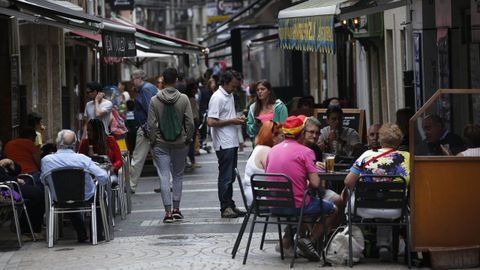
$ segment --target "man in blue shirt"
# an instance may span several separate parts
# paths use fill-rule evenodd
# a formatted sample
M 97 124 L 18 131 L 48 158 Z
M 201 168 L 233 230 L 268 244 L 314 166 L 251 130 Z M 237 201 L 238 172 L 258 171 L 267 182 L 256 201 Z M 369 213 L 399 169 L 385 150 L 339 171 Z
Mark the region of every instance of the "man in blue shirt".
M 58 149 L 56 153 L 45 156 L 41 161 L 41 178 L 44 185 L 47 185 L 52 182 L 50 177 L 45 178 L 45 175 L 51 171 L 56 169 L 68 167 L 78 167 L 83 168 L 91 174 L 86 174 L 85 185 L 85 200 L 88 201 L 92 199 L 95 193 L 95 185 L 94 181 L 91 177 L 93 174 L 95 181 L 99 181 L 99 184 L 106 184 L 108 180 L 107 172 L 99 167 L 87 156 L 75 152 L 75 147 L 77 140 L 75 133 L 71 130 L 62 130 L 58 133 L 56 141 Z M 77 232 L 77 238 L 79 242 L 85 242 L 87 239 L 85 227 L 83 219 L 80 213 L 72 213 L 70 216 L 74 227 Z M 102 231 L 102 227 L 101 218 L 97 220 L 97 230 L 100 235 Z M 52 200 L 56 200 L 56 195 L 53 191 Z
M 131 161 L 130 177 L 131 191 L 134 193 L 147 155 L 151 148 L 147 132 L 147 125 L 146 125 L 149 107 L 151 98 L 157 94 L 157 88 L 153 85 L 144 81 L 146 77 L 146 73 L 142 70 L 134 70 L 131 75 L 131 79 L 137 91 L 137 95 L 135 101 L 135 106 L 134 115 L 137 127 L 136 142 Z

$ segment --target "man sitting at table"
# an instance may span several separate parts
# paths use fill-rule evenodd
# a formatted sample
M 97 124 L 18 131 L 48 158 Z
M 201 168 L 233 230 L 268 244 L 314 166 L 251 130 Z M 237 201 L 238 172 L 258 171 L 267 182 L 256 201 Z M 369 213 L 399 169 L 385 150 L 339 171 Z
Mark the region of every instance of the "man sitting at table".
M 381 148 L 374 150 L 369 150 L 363 153 L 354 163 L 344 181 L 346 188 L 353 190 L 360 175 L 369 175 L 373 174 L 390 175 L 400 175 L 404 177 L 408 185 L 410 173 L 410 169 L 409 162 L 410 156 L 409 152 L 397 150 L 402 140 L 403 135 L 397 124 L 386 123 L 379 129 L 379 140 Z M 391 248 L 392 236 L 391 227 L 387 226 L 377 226 L 377 246 L 379 249 L 380 260 L 387 261 L 391 258 L 390 246 Z M 401 214 L 401 209 L 378 209 L 358 208 L 357 215 L 363 218 L 370 218 L 393 219 L 398 218 Z M 348 202 L 347 192 L 344 192 L 344 200 Z M 374 178 L 370 181 L 382 181 Z M 354 193 L 351 201 L 354 202 Z
M 355 153 L 361 146 L 361 140 L 358 132 L 351 128 L 343 126 L 343 112 L 341 108 L 336 106 L 334 107 L 329 107 L 326 112 L 328 126 L 322 128 L 317 144 L 319 145 L 323 152 L 332 153 L 336 155 L 343 156 L 350 156 Z
M 353 153 L 353 154 L 355 158 L 356 159 L 367 150 L 375 150 L 380 148 L 379 137 L 379 129 L 381 128 L 381 124 L 375 123 L 377 124 L 373 124 L 368 128 L 367 135 L 367 144 L 357 149 L 356 153 Z
M 461 137 L 448 130 L 445 125 L 443 120 L 440 116 L 436 115 L 428 115 L 423 119 L 422 126 L 423 130 L 425 134 L 425 139 L 423 143 L 416 147 L 415 151 L 417 155 L 456 155 L 466 149 L 465 145 Z
M 75 133 L 71 130 L 61 130 L 58 134 L 56 140 L 58 152 L 45 156 L 41 161 L 41 178 L 45 185 L 51 182 L 51 178 L 44 179 L 46 174 L 53 170 L 68 167 L 76 167 L 83 168 L 90 173 L 85 175 L 85 201 L 92 201 L 96 190 L 94 181 L 98 181 L 101 184 L 106 184 L 108 180 L 107 172 L 99 167 L 88 157 L 82 154 L 75 153 L 75 147 L 77 140 Z M 77 240 L 81 243 L 87 241 L 87 236 L 83 219 L 80 213 L 71 213 L 69 216 L 77 233 Z M 102 241 L 103 225 L 100 215 L 100 211 L 97 211 L 97 228 L 98 240 Z M 94 175 L 94 180 L 90 177 Z
M 323 189 L 318 174 L 318 170 L 314 164 L 315 158 L 314 151 L 298 142 L 301 135 L 306 133 L 304 126 L 305 116 L 291 116 L 286 119 L 282 128 L 286 138 L 284 141 L 274 146 L 267 157 L 265 173 L 282 173 L 291 177 L 295 204 L 296 209 L 294 209 L 295 213 L 299 214 L 304 190 L 308 188 L 319 189 Z M 326 220 L 327 227 L 335 220 L 337 212 L 336 207 L 330 202 L 317 197 L 307 197 L 304 213 L 310 215 L 321 214 L 321 203 L 325 214 L 329 215 Z M 314 226 L 309 238 L 300 238 L 298 244 L 304 256 L 313 261 L 318 261 L 320 258 L 312 242 L 317 240 L 321 237 L 323 230 L 322 225 L 318 224 Z M 287 249 L 289 244 L 284 242 L 286 245 L 283 247 Z

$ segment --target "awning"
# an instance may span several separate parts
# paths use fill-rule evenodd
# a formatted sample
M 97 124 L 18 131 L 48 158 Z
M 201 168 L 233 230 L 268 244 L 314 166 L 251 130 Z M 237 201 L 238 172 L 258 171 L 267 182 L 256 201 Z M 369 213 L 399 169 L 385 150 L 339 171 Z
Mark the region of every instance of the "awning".
M 115 22 L 135 28 L 136 32 L 135 31 L 136 44 L 137 48 L 141 47 L 140 48 L 145 51 L 157 53 L 174 54 L 182 54 L 186 53 L 203 54 L 207 48 L 203 46 L 185 40 L 170 36 L 147 29 L 139 25 L 134 24 L 130 22 L 117 18 L 111 18 Z
M 98 32 L 100 29 L 98 24 L 101 24 L 101 19 L 86 13 L 82 11 L 73 9 L 70 6 L 75 6 L 69 2 L 63 1 L 59 2 L 69 6 L 58 5 L 57 3 L 44 0 L 12 0 L 13 6 L 0 8 L 0 13 L 12 16 L 38 24 L 44 24 L 76 31 L 83 31 L 91 33 Z M 80 10 L 82 8 L 76 6 Z
M 341 13 L 339 16 L 339 20 L 345 20 L 366 15 L 369 15 L 385 11 L 391 9 L 406 6 L 407 2 L 406 0 L 384 0 L 370 1 L 362 0 L 355 5 L 349 7 L 341 8 Z
M 72 31 L 70 33 L 80 37 L 86 38 L 93 41 L 98 43 L 101 42 L 102 38 L 100 34 L 93 34 L 85 32 L 77 31 Z
M 334 15 L 340 13 L 339 5 L 347 0 L 310 0 L 280 11 L 278 15 L 279 23 L 279 35 L 281 48 L 286 49 L 327 53 L 335 53 L 335 42 L 334 19 Z

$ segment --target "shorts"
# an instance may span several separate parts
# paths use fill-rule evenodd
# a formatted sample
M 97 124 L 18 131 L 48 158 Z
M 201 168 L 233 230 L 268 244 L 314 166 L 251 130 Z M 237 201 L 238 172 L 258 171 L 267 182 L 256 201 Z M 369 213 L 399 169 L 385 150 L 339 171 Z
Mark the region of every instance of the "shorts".
M 315 197 L 311 197 L 310 200 L 309 204 L 305 207 L 304 211 L 304 215 L 318 215 L 322 214 L 320 207 L 320 203 L 323 203 L 323 210 L 324 214 L 328 215 L 333 213 L 335 209 L 335 208 L 334 204 L 329 201 L 320 199 L 321 198 Z M 272 214 L 285 215 L 300 215 L 301 208 L 273 208 L 269 210 Z

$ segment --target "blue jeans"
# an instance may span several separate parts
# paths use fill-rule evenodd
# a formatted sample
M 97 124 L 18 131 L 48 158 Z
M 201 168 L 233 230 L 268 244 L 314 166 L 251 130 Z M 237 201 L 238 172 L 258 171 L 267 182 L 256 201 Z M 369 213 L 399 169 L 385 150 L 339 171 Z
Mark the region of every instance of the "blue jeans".
M 218 195 L 221 207 L 221 211 L 223 211 L 229 207 L 235 208 L 235 203 L 232 198 L 233 196 L 233 187 L 232 185 L 235 180 L 234 170 L 237 166 L 237 159 L 238 147 L 233 147 L 235 148 L 221 149 L 215 152 L 218 159 L 219 176 L 218 177 Z

